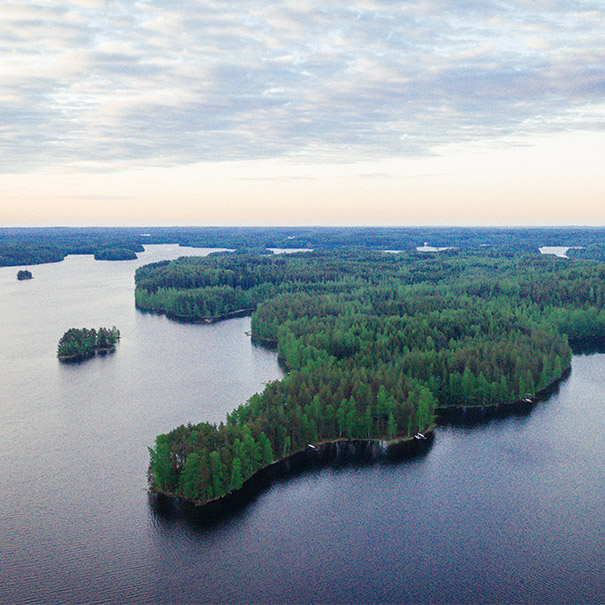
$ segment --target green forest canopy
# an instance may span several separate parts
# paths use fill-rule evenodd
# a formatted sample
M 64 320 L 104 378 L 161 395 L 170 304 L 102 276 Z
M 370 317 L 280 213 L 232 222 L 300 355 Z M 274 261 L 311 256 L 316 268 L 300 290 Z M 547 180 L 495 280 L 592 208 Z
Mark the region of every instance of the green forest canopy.
M 533 395 L 559 378 L 570 365 L 570 343 L 602 343 L 605 332 L 605 266 L 591 261 L 572 261 L 537 255 L 512 254 L 505 256 L 489 251 L 451 251 L 434 254 L 390 254 L 366 251 L 332 251 L 270 256 L 220 254 L 156 263 L 139 268 L 136 273 L 136 304 L 140 309 L 158 312 L 186 321 L 201 321 L 244 309 L 251 309 L 253 338 L 276 347 L 287 374 L 229 414 L 219 426 L 204 423 L 182 426 L 158 437 L 151 452 L 150 489 L 203 503 L 237 488 L 260 467 L 313 443 L 341 438 L 392 439 L 409 436 L 431 426 L 437 406 L 478 406 L 510 402 Z
M 58 344 L 57 351 L 57 356 L 61 361 L 83 360 L 93 356 L 98 352 L 105 352 L 113 350 L 120 337 L 120 332 L 115 326 L 110 329 L 102 327 L 97 330 L 85 328 L 70 328 L 61 338 Z

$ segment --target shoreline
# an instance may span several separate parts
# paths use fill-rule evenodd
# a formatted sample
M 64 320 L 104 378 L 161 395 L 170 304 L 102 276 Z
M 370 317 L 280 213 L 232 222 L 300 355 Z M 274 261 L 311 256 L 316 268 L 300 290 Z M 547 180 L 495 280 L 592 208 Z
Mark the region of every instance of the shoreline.
M 424 434 L 425 438 L 418 439 L 414 436 L 400 436 L 388 441 L 383 439 L 337 438 L 309 444 L 304 448 L 259 469 L 244 481 L 242 487 L 207 501 L 194 501 L 178 495 L 151 488 L 147 490 L 151 505 L 161 513 L 171 511 L 205 522 L 211 522 L 251 503 L 259 494 L 268 489 L 274 481 L 291 477 L 314 467 L 345 463 L 368 464 L 406 459 L 427 453 L 435 438 L 435 431 L 438 425 L 444 426 L 453 421 L 509 415 L 517 413 L 529 413 L 535 404 L 548 398 L 571 373 L 571 365 L 563 370 L 560 376 L 533 395 L 510 402 L 473 405 L 439 406 L 435 410 L 435 420 Z M 194 321 L 183 317 L 177 318 L 161 312 L 169 318 L 190 323 L 212 323 L 226 319 L 250 315 L 255 309 L 241 309 L 236 311 L 218 316 L 210 316 Z M 253 343 L 269 348 L 278 344 L 272 339 L 256 336 L 253 332 L 249 332 Z
M 218 315 L 211 315 L 199 317 L 195 317 L 188 315 L 183 315 L 173 314 L 165 311 L 152 308 L 145 308 L 135 304 L 136 309 L 143 313 L 150 313 L 156 315 L 163 315 L 169 319 L 180 323 L 195 324 L 211 324 L 230 319 L 250 316 L 255 310 L 255 308 L 244 308 Z
M 445 426 L 451 422 L 511 415 L 517 413 L 529 413 L 536 404 L 547 399 L 570 374 L 571 366 L 562 371 L 561 376 L 531 397 L 520 399 L 513 402 L 488 405 L 460 406 L 445 406 L 436 408 L 436 420 L 424 434 L 425 439 L 419 439 L 414 436 L 400 436 L 391 440 L 338 438 L 310 444 L 305 447 L 258 470 L 245 481 L 240 489 L 231 491 L 218 498 L 203 502 L 190 500 L 181 496 L 148 488 L 149 504 L 161 514 L 182 515 L 197 522 L 211 523 L 244 508 L 277 481 L 286 480 L 310 469 L 329 466 L 362 465 L 395 462 L 413 458 L 427 454 L 435 439 L 437 426 Z
M 434 410 L 440 422 L 442 419 L 453 420 L 460 418 L 489 415 L 497 416 L 531 409 L 536 404 L 547 399 L 571 373 L 571 365 L 562 371 L 559 377 L 537 392 L 533 395 L 510 402 L 501 402 L 490 404 L 439 406 Z
M 58 355 L 57 357 L 60 362 L 65 363 L 75 363 L 88 360 L 98 355 L 103 356 L 116 352 L 116 345 L 109 347 L 96 348 L 92 350 L 82 354 L 68 355 Z
M 427 453 L 435 438 L 435 426 L 433 425 L 424 433 L 425 439 L 418 439 L 413 436 L 400 436 L 388 441 L 379 439 L 356 439 L 339 438 L 311 444 L 258 470 L 245 481 L 240 489 L 231 491 L 220 497 L 203 502 L 195 501 L 170 493 L 149 489 L 148 494 L 154 507 L 175 512 L 200 520 L 209 521 L 228 515 L 236 509 L 244 508 L 276 481 L 287 479 L 313 468 L 320 468 L 328 466 L 363 465 L 378 463 L 388 463 L 417 457 Z

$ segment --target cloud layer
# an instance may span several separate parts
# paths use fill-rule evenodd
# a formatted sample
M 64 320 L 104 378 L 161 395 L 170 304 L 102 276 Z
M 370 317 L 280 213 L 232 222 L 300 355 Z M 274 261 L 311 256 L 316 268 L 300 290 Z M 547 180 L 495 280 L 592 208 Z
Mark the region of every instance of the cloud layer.
M 247 1 L 77 0 L 40 2 L 3 3 L 0 9 L 0 170 L 6 172 L 62 166 L 174 165 L 199 161 L 282 157 L 339 161 L 430 153 L 441 146 L 480 139 L 584 128 L 601 130 L 605 123 L 605 16 L 599 1 L 543 0 L 504 2 L 485 0 L 365 0 L 322 2 L 315 0 Z

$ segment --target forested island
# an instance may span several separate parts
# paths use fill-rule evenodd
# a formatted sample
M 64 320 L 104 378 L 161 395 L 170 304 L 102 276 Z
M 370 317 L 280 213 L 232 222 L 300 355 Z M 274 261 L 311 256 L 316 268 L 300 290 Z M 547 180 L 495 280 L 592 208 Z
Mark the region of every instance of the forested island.
M 109 261 L 128 260 L 132 260 L 137 259 L 137 254 L 133 249 L 120 247 L 114 247 L 112 248 L 103 248 L 95 251 L 94 256 L 95 260 L 105 260 Z
M 62 261 L 69 254 L 91 254 L 100 260 L 120 260 L 137 258 L 135 253 L 145 251 L 138 230 L 119 228 L 0 228 L 0 266 L 32 265 Z
M 150 490 L 203 504 L 236 490 L 258 470 L 307 447 L 338 440 L 401 440 L 429 430 L 439 409 L 504 405 L 532 398 L 560 378 L 570 367 L 571 345 L 602 345 L 605 333 L 605 267 L 601 263 L 484 249 L 423 254 L 414 252 L 391 254 L 361 250 L 326 251 L 274 256 L 219 254 L 151 264 L 137 269 L 135 298 L 138 309 L 162 313 L 182 321 L 204 321 L 249 308 L 252 312 L 252 338 L 275 349 L 287 374 L 226 416 L 225 423 L 185 425 L 158 437 L 150 453 Z
M 29 280 L 33 278 L 33 277 L 32 273 L 28 270 L 19 270 L 17 273 L 17 279 L 20 281 Z
M 68 362 L 81 361 L 93 357 L 98 353 L 103 354 L 114 352 L 116 344 L 120 338 L 120 332 L 115 326 L 111 328 L 106 328 L 102 327 L 97 330 L 84 328 L 80 329 L 72 328 L 67 331 L 61 338 L 58 344 L 57 351 L 57 356 L 61 362 Z

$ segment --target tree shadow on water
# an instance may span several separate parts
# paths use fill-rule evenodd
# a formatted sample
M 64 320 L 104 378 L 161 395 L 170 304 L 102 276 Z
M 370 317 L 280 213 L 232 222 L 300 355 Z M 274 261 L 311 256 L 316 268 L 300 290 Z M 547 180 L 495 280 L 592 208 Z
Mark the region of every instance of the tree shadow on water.
M 345 440 L 326 443 L 297 452 L 258 471 L 244 483 L 241 489 L 202 505 L 196 505 L 184 499 L 153 493 L 148 494 L 149 507 L 155 522 L 160 525 L 170 525 L 183 521 L 192 529 L 218 528 L 244 519 L 247 509 L 274 485 L 289 483 L 306 474 L 315 473 L 324 468 L 330 468 L 345 472 L 352 469 L 368 467 L 374 465 L 395 465 L 410 461 L 418 461 L 427 455 L 434 441 L 434 433 L 429 433 L 425 439 L 415 440 L 407 440 L 392 444 L 378 441 L 364 440 Z
M 571 370 L 567 369 L 559 379 L 530 399 L 521 400 L 508 404 L 503 404 L 487 406 L 460 406 L 437 409 L 437 425 L 443 427 L 460 427 L 468 429 L 480 428 L 490 424 L 507 421 L 513 418 L 521 420 L 529 418 L 537 407 L 546 403 L 554 396 L 558 394 L 561 386 L 569 377 Z

